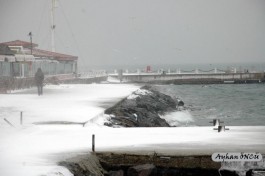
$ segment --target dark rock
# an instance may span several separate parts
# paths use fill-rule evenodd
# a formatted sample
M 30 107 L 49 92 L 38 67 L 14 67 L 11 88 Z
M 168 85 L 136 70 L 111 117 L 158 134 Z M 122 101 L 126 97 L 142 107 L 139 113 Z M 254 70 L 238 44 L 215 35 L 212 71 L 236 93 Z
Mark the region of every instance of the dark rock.
M 230 170 L 220 170 L 220 175 L 223 176 L 239 176 L 236 171 Z
M 177 106 L 184 106 L 184 102 L 182 100 L 178 99 L 177 100 Z
M 253 176 L 254 174 L 253 175 L 253 170 L 251 169 L 246 172 L 246 176 Z
M 96 176 L 96 175 L 92 173 L 88 170 L 81 167 L 78 163 L 72 162 L 60 162 L 59 165 L 68 168 L 71 173 L 75 175 L 73 176 Z
M 152 164 L 143 164 L 145 165 L 140 165 L 132 167 L 129 168 L 127 172 L 127 175 L 130 176 L 153 176 L 157 175 L 157 171 L 156 167 Z
M 111 171 L 107 174 L 110 176 L 124 176 L 124 171 L 123 170 L 119 170 L 117 171 Z
M 157 167 L 158 170 L 157 175 L 162 176 L 220 176 L 219 173 L 217 169 L 212 169 L 194 168 L 169 168 L 163 167 L 165 168 Z
M 105 124 L 108 126 L 113 126 L 115 125 L 127 127 L 169 127 L 169 124 L 163 119 L 161 119 L 159 115 L 163 115 L 167 112 L 173 111 L 177 110 L 176 107 L 179 103 L 184 105 L 183 101 L 179 102 L 175 101 L 174 99 L 169 96 L 164 94 L 157 91 L 153 88 L 149 86 L 145 86 L 140 89 L 136 91 L 128 97 L 119 102 L 114 106 L 105 110 L 105 114 L 112 114 L 110 121 L 111 123 Z
M 246 172 L 246 176 L 264 176 L 265 174 L 265 169 L 251 169 Z

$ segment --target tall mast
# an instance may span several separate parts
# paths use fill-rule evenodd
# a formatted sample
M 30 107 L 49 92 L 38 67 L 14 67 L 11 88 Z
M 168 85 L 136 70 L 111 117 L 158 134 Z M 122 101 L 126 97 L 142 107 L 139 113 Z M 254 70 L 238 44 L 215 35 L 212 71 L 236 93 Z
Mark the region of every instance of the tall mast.
M 51 47 L 53 52 L 55 52 L 55 38 L 54 40 L 55 34 L 55 29 L 56 25 L 54 23 L 54 16 L 55 4 L 55 0 L 51 0 Z

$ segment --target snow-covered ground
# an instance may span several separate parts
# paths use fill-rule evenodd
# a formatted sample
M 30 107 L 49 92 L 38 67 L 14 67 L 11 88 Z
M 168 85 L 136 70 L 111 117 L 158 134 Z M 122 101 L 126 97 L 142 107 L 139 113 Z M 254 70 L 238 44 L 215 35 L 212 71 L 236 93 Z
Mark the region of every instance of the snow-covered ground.
M 43 96 L 38 97 L 35 89 L 31 89 L 12 93 L 13 94 L 0 95 L 0 122 L 1 126 L 0 131 L 0 176 L 29 176 L 46 175 L 51 176 L 63 174 L 65 176 L 73 175 L 66 169 L 56 165 L 57 162 L 79 154 L 88 154 L 91 150 L 92 133 L 96 135 L 96 151 L 140 153 L 150 154 L 155 152 L 159 154 L 170 155 L 194 155 L 211 154 L 217 152 L 259 152 L 265 154 L 265 142 L 264 138 L 265 130 L 264 126 L 247 127 L 241 126 L 239 127 L 231 126 L 229 131 L 219 133 L 211 127 L 183 127 L 161 128 L 111 128 L 102 125 L 105 118 L 102 114 L 105 106 L 104 102 L 111 102 L 108 104 L 113 104 L 122 98 L 127 96 L 132 92 L 138 89 L 140 86 L 120 84 L 92 84 L 88 85 L 69 85 L 49 86 L 45 87 Z M 56 121 L 87 122 L 85 126 L 81 125 L 32 125 L 33 122 L 42 122 L 44 121 Z M 23 111 L 24 123 L 23 127 L 19 123 L 19 111 Z M 7 118 L 16 128 L 11 127 L 2 119 Z
M 20 121 L 20 111 L 23 111 L 23 120 L 25 124 L 43 121 L 59 121 L 82 122 L 88 121 L 104 111 L 103 105 L 109 102 L 115 103 L 120 99 L 128 95 L 139 87 L 139 86 L 116 84 L 92 84 L 88 85 L 51 85 L 44 87 L 44 96 L 37 96 L 37 92 L 36 88 L 25 90 L 16 91 L 11 94 L 4 94 L 0 95 L 0 118 L 7 118 L 12 124 L 19 125 Z M 1 121 L 0 125 L 4 125 Z
M 58 154 L 71 151 L 80 152 L 89 151 L 91 131 L 92 126 L 97 127 L 101 129 L 104 122 L 103 112 L 106 106 L 110 106 L 117 102 L 139 88 L 140 87 L 135 85 L 115 84 L 91 84 L 87 85 L 54 85 L 44 86 L 44 96 L 38 96 L 36 88 L 17 91 L 7 94 L 0 94 L 0 175 L 6 176 L 13 175 L 27 176 L 34 175 L 45 175 L 50 172 L 50 174 L 58 172 L 68 172 L 66 169 L 56 166 L 56 162 L 60 160 Z M 87 122 L 86 126 L 78 125 L 33 125 L 32 123 L 48 121 L 62 121 L 83 123 Z M 23 126 L 20 125 L 20 112 L 23 111 Z M 3 119 L 6 119 L 13 124 L 15 128 L 10 127 Z

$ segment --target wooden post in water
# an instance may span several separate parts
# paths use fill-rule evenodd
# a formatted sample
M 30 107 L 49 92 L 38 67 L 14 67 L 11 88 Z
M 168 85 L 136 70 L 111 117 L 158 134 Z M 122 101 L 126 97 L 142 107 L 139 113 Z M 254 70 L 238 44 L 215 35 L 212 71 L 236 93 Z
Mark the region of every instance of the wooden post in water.
M 23 123 L 23 112 L 21 110 L 20 115 L 20 125 L 24 124 Z
M 92 138 L 92 152 L 95 152 L 95 135 L 93 133 Z

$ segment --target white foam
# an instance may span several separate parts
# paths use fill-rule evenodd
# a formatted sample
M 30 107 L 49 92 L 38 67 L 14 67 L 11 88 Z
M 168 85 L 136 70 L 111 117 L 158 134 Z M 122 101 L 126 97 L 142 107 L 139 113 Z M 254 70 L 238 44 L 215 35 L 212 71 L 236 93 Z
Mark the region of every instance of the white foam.
M 192 122 L 194 122 L 194 121 L 191 114 L 187 111 L 177 111 L 179 112 L 175 112 L 169 113 L 163 116 L 161 116 L 161 118 L 165 119 L 169 125 L 174 126 L 188 126 L 186 125 Z

